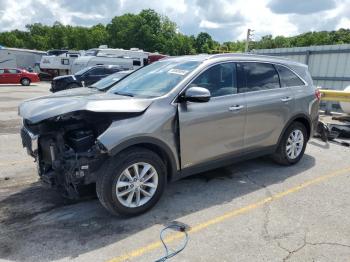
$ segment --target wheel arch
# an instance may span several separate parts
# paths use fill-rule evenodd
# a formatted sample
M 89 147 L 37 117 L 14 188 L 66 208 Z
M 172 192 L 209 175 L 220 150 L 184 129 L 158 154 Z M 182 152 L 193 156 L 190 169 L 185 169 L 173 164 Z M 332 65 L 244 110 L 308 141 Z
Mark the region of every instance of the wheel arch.
M 123 151 L 130 148 L 135 147 L 141 147 L 149 149 L 155 153 L 160 156 L 166 166 L 167 170 L 167 181 L 171 181 L 177 173 L 178 167 L 178 162 L 176 157 L 168 145 L 164 142 L 156 138 L 150 137 L 137 137 L 123 142 L 110 150 L 110 156 L 114 156 Z
M 279 137 L 277 145 L 279 145 L 280 142 L 287 128 L 294 122 L 299 122 L 304 125 L 307 131 L 308 138 L 306 139 L 309 140 L 311 135 L 312 129 L 311 131 L 312 126 L 310 117 L 304 114 L 298 114 L 294 116 L 286 123 Z

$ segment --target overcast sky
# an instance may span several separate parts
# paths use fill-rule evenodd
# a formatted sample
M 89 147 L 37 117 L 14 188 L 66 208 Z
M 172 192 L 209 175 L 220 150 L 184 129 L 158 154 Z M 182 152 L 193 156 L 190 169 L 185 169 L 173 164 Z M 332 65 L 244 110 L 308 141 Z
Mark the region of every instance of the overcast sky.
M 240 39 L 244 39 L 247 28 L 255 29 L 255 39 L 267 34 L 289 36 L 312 30 L 332 30 L 340 28 L 350 28 L 350 0 L 187 0 L 68 0 L 0 0 L 0 32 L 15 29 L 24 29 L 25 24 L 38 22 L 51 25 L 55 20 L 65 24 L 89 26 L 99 23 L 108 23 L 114 16 L 123 14 L 127 12 L 136 13 L 143 9 L 151 8 L 162 14 L 166 15 L 176 22 L 180 31 L 186 34 L 196 34 L 202 31 L 210 33 L 214 39 L 221 42 Z

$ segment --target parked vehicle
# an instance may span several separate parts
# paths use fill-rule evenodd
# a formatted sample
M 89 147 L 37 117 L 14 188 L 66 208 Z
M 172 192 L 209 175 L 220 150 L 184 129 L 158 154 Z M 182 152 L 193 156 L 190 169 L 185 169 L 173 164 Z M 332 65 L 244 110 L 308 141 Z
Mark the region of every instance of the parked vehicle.
M 90 49 L 85 52 L 85 54 L 74 61 L 71 67 L 71 71 L 73 74 L 87 67 L 97 65 L 118 65 L 130 68 L 137 69 L 159 60 L 167 56 L 156 53 L 151 53 L 141 50 L 137 48 L 131 48 L 130 50 L 120 49 L 107 48 L 107 46 L 101 46 L 98 48 Z
M 119 66 L 114 66 L 108 65 L 110 66 L 99 66 L 89 67 L 82 70 L 73 75 L 62 76 L 56 77 L 52 80 L 51 85 L 50 91 L 55 92 L 67 89 L 78 88 L 78 87 L 89 86 L 93 84 L 103 78 L 111 74 L 121 71 L 126 69 Z
M 34 68 L 36 63 L 40 62 L 42 56 L 47 54 L 46 53 L 46 52 L 35 50 L 12 48 L 0 47 L 0 68 L 21 68 L 25 69 Z
M 47 55 L 42 56 L 41 60 L 40 61 L 40 70 L 49 74 L 53 77 L 58 76 L 67 75 L 71 74 L 71 68 L 74 61 L 81 55 L 80 52 L 76 51 L 60 50 L 49 50 Z
M 23 69 L 0 69 L 0 84 L 20 84 L 24 86 L 28 86 L 32 83 L 37 82 L 41 81 L 40 80 L 37 73 L 29 72 Z
M 28 152 L 36 159 L 41 180 L 62 191 L 66 197 L 78 198 L 80 189 L 89 184 L 96 183 L 96 191 L 101 204 L 113 214 L 138 215 L 153 207 L 161 196 L 168 182 L 196 173 L 212 169 L 244 159 L 270 154 L 281 165 L 295 165 L 303 156 L 307 142 L 312 135 L 318 120 L 319 94 L 313 84 L 306 65 L 274 57 L 240 54 L 220 54 L 177 57 L 156 62 L 133 73 L 120 81 L 106 92 L 88 88 L 76 90 L 69 90 L 48 96 L 27 101 L 20 105 L 19 113 L 23 118 L 22 141 Z
M 104 91 L 102 90 L 106 90 L 110 88 L 119 81 L 130 74 L 136 70 L 126 70 L 124 71 L 120 71 L 116 73 L 110 75 L 104 78 L 89 86 L 87 87 L 91 88 L 95 88 Z

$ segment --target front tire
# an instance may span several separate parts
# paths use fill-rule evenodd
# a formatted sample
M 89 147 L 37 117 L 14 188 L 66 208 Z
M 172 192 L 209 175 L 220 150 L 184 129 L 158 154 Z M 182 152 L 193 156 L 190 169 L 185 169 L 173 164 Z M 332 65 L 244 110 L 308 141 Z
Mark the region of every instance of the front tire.
M 31 82 L 30 79 L 26 78 L 22 78 L 20 82 L 22 86 L 29 86 Z
M 307 133 L 306 127 L 302 123 L 298 122 L 293 122 L 286 130 L 280 142 L 276 151 L 273 156 L 273 160 L 279 164 L 284 165 L 291 165 L 295 164 L 300 161 L 303 156 L 305 151 L 308 138 Z
M 114 215 L 133 216 L 140 215 L 153 207 L 159 200 L 164 190 L 166 183 L 166 169 L 164 164 L 160 157 L 152 151 L 144 148 L 134 147 L 123 152 L 113 157 L 107 161 L 103 171 L 98 178 L 96 184 L 96 189 L 97 195 L 101 203 L 108 211 Z

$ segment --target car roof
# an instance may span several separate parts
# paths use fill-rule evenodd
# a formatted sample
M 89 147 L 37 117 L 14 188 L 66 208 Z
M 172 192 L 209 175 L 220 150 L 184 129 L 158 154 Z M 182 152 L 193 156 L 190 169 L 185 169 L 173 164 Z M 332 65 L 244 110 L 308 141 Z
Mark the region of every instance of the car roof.
M 106 68 L 122 68 L 122 66 L 120 65 L 97 65 L 89 67 L 92 68 L 101 67 Z
M 159 60 L 161 61 L 165 61 L 169 59 L 173 59 L 172 60 L 177 62 L 196 61 L 202 62 L 207 61 L 211 61 L 216 62 L 234 59 L 234 60 L 251 61 L 255 61 L 268 62 L 285 64 L 301 66 L 306 67 L 306 65 L 289 59 L 273 56 L 260 55 L 249 53 L 225 53 L 221 54 L 211 54 L 213 55 L 208 54 L 190 55 L 174 57 L 169 57 Z

